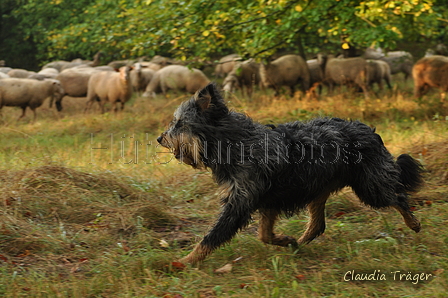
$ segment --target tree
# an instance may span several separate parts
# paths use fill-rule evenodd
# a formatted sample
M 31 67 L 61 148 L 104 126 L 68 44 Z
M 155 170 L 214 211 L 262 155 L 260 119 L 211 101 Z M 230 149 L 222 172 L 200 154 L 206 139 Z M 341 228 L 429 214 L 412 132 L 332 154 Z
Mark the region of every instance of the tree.
M 271 0 L 208 1 L 204 0 L 126 0 L 114 1 L 102 0 L 90 1 L 44 0 L 40 1 L 22 0 L 20 8 L 16 10 L 16 19 L 22 19 L 20 25 L 23 30 L 27 22 L 31 25 L 29 35 L 37 45 L 37 58 L 43 60 L 90 56 L 100 49 L 108 54 L 110 60 L 141 56 L 168 55 L 184 60 L 202 61 L 235 51 L 244 57 L 266 58 L 280 51 L 292 51 L 305 55 L 311 55 L 323 50 L 334 52 L 355 45 L 360 48 L 375 45 L 392 49 L 401 40 L 417 41 L 426 38 L 433 40 L 445 35 L 446 9 L 445 1 L 435 0 L 389 0 L 383 1 L 327 0 L 301 0 L 297 1 Z M 42 22 L 51 16 L 51 21 Z

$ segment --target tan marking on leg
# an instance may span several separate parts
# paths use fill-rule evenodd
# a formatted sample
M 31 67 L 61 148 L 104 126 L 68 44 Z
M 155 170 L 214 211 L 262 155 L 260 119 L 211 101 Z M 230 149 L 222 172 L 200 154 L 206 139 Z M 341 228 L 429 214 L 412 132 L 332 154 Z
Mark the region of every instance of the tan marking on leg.
M 308 223 L 307 228 L 303 235 L 302 235 L 298 241 L 298 244 L 304 244 L 308 243 L 321 234 L 325 228 L 325 203 L 329 196 L 328 192 L 310 203 L 307 207 L 310 215 L 310 219 Z
M 274 210 L 264 210 L 260 212 L 261 217 L 260 218 L 258 231 L 258 235 L 260 240 L 265 243 L 271 244 L 274 236 L 273 229 L 275 222 L 276 221 L 278 216 L 278 212 Z
M 260 220 L 259 229 L 259 238 L 263 243 L 287 247 L 285 246 L 291 245 L 295 246 L 297 244 L 295 239 L 292 237 L 284 235 L 275 235 L 273 231 L 274 224 L 278 217 L 279 213 L 278 211 L 270 209 L 267 209 L 260 211 L 261 216 Z
M 421 225 L 419 221 L 412 213 L 402 209 L 400 206 L 394 205 L 396 206 L 392 206 L 397 210 L 398 210 L 404 219 L 405 223 L 409 228 L 413 230 L 417 233 L 421 230 Z
M 180 260 L 181 263 L 195 264 L 203 260 L 210 254 L 211 254 L 214 249 L 212 249 L 208 247 L 201 244 L 198 244 L 190 254 Z

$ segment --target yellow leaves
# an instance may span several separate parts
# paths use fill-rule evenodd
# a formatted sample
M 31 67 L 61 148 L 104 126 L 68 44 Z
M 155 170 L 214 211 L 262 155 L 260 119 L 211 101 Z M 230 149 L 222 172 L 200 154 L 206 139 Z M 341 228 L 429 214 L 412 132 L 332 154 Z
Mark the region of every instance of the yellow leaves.
M 206 30 L 202 32 L 202 34 L 204 37 L 208 37 L 209 36 L 213 33 L 217 38 L 225 38 L 225 35 L 224 35 L 219 32 L 217 27 L 215 26 L 213 26 L 210 30 Z
M 225 35 L 223 35 L 218 32 L 214 32 L 214 33 L 217 38 L 221 38 L 224 39 L 225 37 Z
M 295 9 L 297 12 L 302 12 L 303 10 L 302 6 L 301 5 L 297 5 L 296 4 Z
M 391 28 L 392 31 L 400 35 L 402 34 L 400 30 L 396 27 L 395 26 Z
M 277 25 L 281 24 L 281 19 L 278 19 L 275 21 Z
M 350 48 L 349 44 L 346 42 L 344 42 L 341 47 L 343 48 L 341 49 L 348 50 Z
M 388 2 L 383 6 L 387 9 L 388 8 L 395 8 L 395 3 L 393 2 Z

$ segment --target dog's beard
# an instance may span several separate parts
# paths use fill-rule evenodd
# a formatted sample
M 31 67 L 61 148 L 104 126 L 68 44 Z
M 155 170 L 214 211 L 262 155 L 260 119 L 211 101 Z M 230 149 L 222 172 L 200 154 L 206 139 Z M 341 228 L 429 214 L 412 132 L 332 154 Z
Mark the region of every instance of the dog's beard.
M 202 159 L 201 153 L 203 149 L 200 140 L 196 137 L 185 134 L 181 134 L 174 137 L 172 137 L 165 135 L 161 144 L 163 146 L 171 150 L 175 158 L 181 162 L 191 166 L 196 169 L 201 169 L 206 167 Z

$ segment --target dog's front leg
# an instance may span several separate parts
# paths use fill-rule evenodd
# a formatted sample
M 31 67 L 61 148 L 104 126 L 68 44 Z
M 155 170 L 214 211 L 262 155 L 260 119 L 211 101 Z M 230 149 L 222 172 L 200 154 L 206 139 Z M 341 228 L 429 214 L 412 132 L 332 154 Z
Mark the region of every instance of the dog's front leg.
M 198 244 L 190 254 L 180 260 L 180 262 L 193 264 L 203 260 L 215 249 L 231 240 L 239 230 L 248 225 L 251 218 L 252 210 L 246 206 L 237 206 L 240 204 L 234 204 L 226 203 L 217 221 L 213 227 L 200 243 Z

